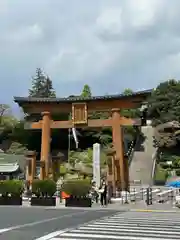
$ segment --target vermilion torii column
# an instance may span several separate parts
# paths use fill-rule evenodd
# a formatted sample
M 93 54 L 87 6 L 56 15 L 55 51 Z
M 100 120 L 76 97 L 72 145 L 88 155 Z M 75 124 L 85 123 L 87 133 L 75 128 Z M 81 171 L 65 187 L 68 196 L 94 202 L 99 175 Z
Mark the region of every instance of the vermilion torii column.
M 114 148 L 116 152 L 116 159 L 119 160 L 119 164 L 120 172 L 119 170 L 120 178 L 118 175 L 117 178 L 120 179 L 121 187 L 122 190 L 125 190 L 126 188 L 125 168 L 124 161 L 124 153 L 123 140 L 123 136 L 122 129 L 120 125 L 120 109 L 116 108 L 114 109 L 112 109 L 112 130 L 113 142 Z
M 49 169 L 49 163 L 50 145 L 50 141 L 51 135 L 50 124 L 51 120 L 50 117 L 50 113 L 48 112 L 42 112 L 42 129 L 41 146 L 41 157 L 40 162 L 41 160 L 40 178 L 42 180 L 48 177 Z
M 36 171 L 36 152 L 34 151 L 28 151 L 26 154 L 27 165 L 26 166 L 26 180 L 30 183 L 28 184 L 32 184 L 33 180 L 35 179 Z

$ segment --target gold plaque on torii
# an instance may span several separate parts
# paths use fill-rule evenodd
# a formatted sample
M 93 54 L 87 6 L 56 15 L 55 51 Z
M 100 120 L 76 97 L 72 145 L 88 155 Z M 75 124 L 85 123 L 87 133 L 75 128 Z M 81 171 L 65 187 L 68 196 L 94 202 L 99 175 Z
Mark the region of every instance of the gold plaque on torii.
M 72 106 L 72 118 L 73 124 L 77 125 L 80 124 L 87 124 L 88 120 L 87 107 L 86 103 L 73 103 Z

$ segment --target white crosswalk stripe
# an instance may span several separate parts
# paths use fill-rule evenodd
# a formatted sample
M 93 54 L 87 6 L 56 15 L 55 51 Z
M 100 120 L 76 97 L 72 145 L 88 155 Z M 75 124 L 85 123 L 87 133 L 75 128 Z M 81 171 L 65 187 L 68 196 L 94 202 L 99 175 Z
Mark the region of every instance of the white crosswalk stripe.
M 120 213 L 113 216 L 109 217 L 85 224 L 83 225 L 65 232 L 51 239 L 52 240 L 76 240 L 103 239 L 136 240 L 171 240 L 180 239 L 180 219 L 179 214 L 175 213 L 136 212 L 129 212 L 125 213 Z

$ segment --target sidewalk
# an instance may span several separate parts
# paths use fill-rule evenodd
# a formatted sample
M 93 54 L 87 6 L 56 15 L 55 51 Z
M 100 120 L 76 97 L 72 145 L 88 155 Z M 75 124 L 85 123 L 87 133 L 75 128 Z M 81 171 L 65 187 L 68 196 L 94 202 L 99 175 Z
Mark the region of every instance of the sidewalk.
M 174 206 L 172 202 L 168 203 L 154 203 L 151 205 L 146 205 L 145 201 L 141 201 L 133 203 L 126 204 L 116 203 L 108 204 L 108 205 L 103 207 L 99 204 L 93 203 L 91 208 L 81 207 L 70 207 L 66 208 L 64 202 L 60 203 L 58 200 L 55 207 L 44 206 L 44 208 L 42 205 L 42 208 L 49 209 L 79 209 L 96 211 L 99 210 L 105 210 L 124 211 L 128 211 L 151 212 L 176 212 L 180 213 L 180 209 Z M 29 202 L 23 202 L 23 207 L 32 207 Z

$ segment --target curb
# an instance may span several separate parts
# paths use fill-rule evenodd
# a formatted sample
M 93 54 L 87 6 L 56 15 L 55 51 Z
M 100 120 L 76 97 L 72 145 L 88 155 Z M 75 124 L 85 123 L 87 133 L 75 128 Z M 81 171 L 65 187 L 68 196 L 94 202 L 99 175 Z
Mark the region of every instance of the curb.
M 162 210 L 148 209 L 132 209 L 129 211 L 134 212 L 148 212 L 163 213 L 180 213 L 180 211 L 176 210 Z

